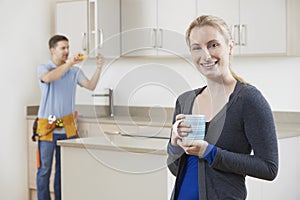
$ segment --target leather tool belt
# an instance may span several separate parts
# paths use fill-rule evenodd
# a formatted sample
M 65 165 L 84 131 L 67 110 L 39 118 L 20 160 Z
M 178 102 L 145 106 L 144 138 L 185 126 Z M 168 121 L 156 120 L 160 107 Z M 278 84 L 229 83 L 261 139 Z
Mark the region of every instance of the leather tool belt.
M 45 141 L 52 141 L 53 137 L 53 130 L 55 129 L 59 130 L 63 128 L 65 129 L 67 138 L 73 137 L 78 135 L 77 131 L 77 127 L 75 119 L 73 114 L 72 113 L 70 114 L 65 116 L 61 118 L 57 119 L 52 123 L 50 124 L 48 119 L 44 118 L 39 118 L 37 122 L 37 128 L 36 132 L 39 137 L 38 136 L 38 140 Z

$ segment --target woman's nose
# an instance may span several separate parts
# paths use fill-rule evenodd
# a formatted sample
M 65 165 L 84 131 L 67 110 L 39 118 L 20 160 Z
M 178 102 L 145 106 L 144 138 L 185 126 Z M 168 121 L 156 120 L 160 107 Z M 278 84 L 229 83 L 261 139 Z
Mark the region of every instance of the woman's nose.
M 208 49 L 203 49 L 203 51 L 201 51 L 201 59 L 203 59 L 205 61 L 209 60 L 211 58 L 210 51 L 209 53 Z

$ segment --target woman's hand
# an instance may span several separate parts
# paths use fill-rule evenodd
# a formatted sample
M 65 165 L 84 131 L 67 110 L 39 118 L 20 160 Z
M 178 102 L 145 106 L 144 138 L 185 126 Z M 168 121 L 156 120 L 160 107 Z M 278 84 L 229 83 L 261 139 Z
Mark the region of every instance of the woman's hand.
M 171 144 L 174 146 L 179 146 L 178 143 L 178 141 L 182 141 L 182 137 L 184 137 L 188 135 L 188 132 L 192 132 L 191 131 L 190 125 L 183 122 L 184 117 L 185 118 L 184 114 L 180 114 L 176 116 L 176 121 L 173 125 L 172 129 Z
M 199 157 L 203 157 L 204 154 L 209 143 L 203 140 L 180 140 L 179 142 L 178 140 L 178 145 L 183 148 L 186 154 L 190 155 L 194 155 Z
M 171 144 L 174 146 L 179 146 L 184 150 L 186 154 L 190 155 L 194 155 L 202 158 L 208 145 L 207 141 L 201 140 L 185 140 L 184 137 L 185 137 L 191 132 L 191 128 L 189 124 L 184 122 L 183 119 L 185 118 L 184 114 L 180 114 L 176 116 L 176 121 L 173 125 L 172 129 Z

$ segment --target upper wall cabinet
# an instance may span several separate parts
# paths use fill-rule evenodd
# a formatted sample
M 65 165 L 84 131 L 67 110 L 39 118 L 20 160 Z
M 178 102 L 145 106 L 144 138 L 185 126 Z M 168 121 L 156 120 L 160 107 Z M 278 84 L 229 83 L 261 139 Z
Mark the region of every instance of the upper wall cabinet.
M 265 1 L 257 0 L 198 0 L 198 15 L 206 14 L 210 14 L 222 17 L 231 27 L 235 42 L 235 55 L 277 54 L 286 54 L 287 50 L 286 45 L 286 32 L 287 28 L 286 23 L 286 0 L 263 0 Z
M 189 24 L 196 16 L 196 0 L 182 1 L 184 0 L 121 0 L 121 43 L 122 55 L 184 55 L 189 54 L 187 46 L 185 42 L 185 31 Z
M 198 15 L 207 14 L 211 14 L 219 16 L 225 19 L 231 27 L 235 42 L 235 47 L 234 51 L 235 55 L 281 55 L 300 56 L 300 37 L 297 36 L 300 31 L 300 13 L 299 15 L 300 4 L 300 0 L 264 0 L 263 3 L 259 0 L 191 0 L 187 1 L 181 0 L 81 0 L 77 1 L 65 0 L 57 2 L 56 28 L 56 32 L 67 35 L 70 39 L 70 45 L 72 53 L 83 52 L 92 56 L 99 52 L 103 54 L 107 57 L 113 57 L 133 55 L 177 55 L 181 56 L 190 54 L 185 41 L 185 31 L 192 20 Z
M 75 54 L 79 52 L 86 52 L 86 42 L 83 40 L 86 40 L 87 28 L 87 3 L 84 1 L 77 1 L 75 2 L 57 2 L 56 5 L 56 33 L 65 35 L 69 38 L 70 52 L 71 54 Z
M 57 33 L 66 35 L 70 40 L 70 45 L 71 53 L 75 54 L 79 52 L 87 54 L 91 57 L 94 57 L 98 52 L 110 57 L 120 56 L 120 5 L 119 0 L 87 0 L 85 1 L 76 1 L 56 2 L 56 31 Z

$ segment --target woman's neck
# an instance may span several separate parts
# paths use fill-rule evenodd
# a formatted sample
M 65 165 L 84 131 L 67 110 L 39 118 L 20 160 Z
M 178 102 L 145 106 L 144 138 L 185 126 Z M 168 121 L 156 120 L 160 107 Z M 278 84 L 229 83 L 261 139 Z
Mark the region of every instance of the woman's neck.
M 216 80 L 207 79 L 207 88 L 210 95 L 213 99 L 222 97 L 225 101 L 228 101 L 229 97 L 233 91 L 235 87 L 237 80 L 232 77 L 233 76 L 230 76 L 222 78 L 221 79 L 216 81 Z

